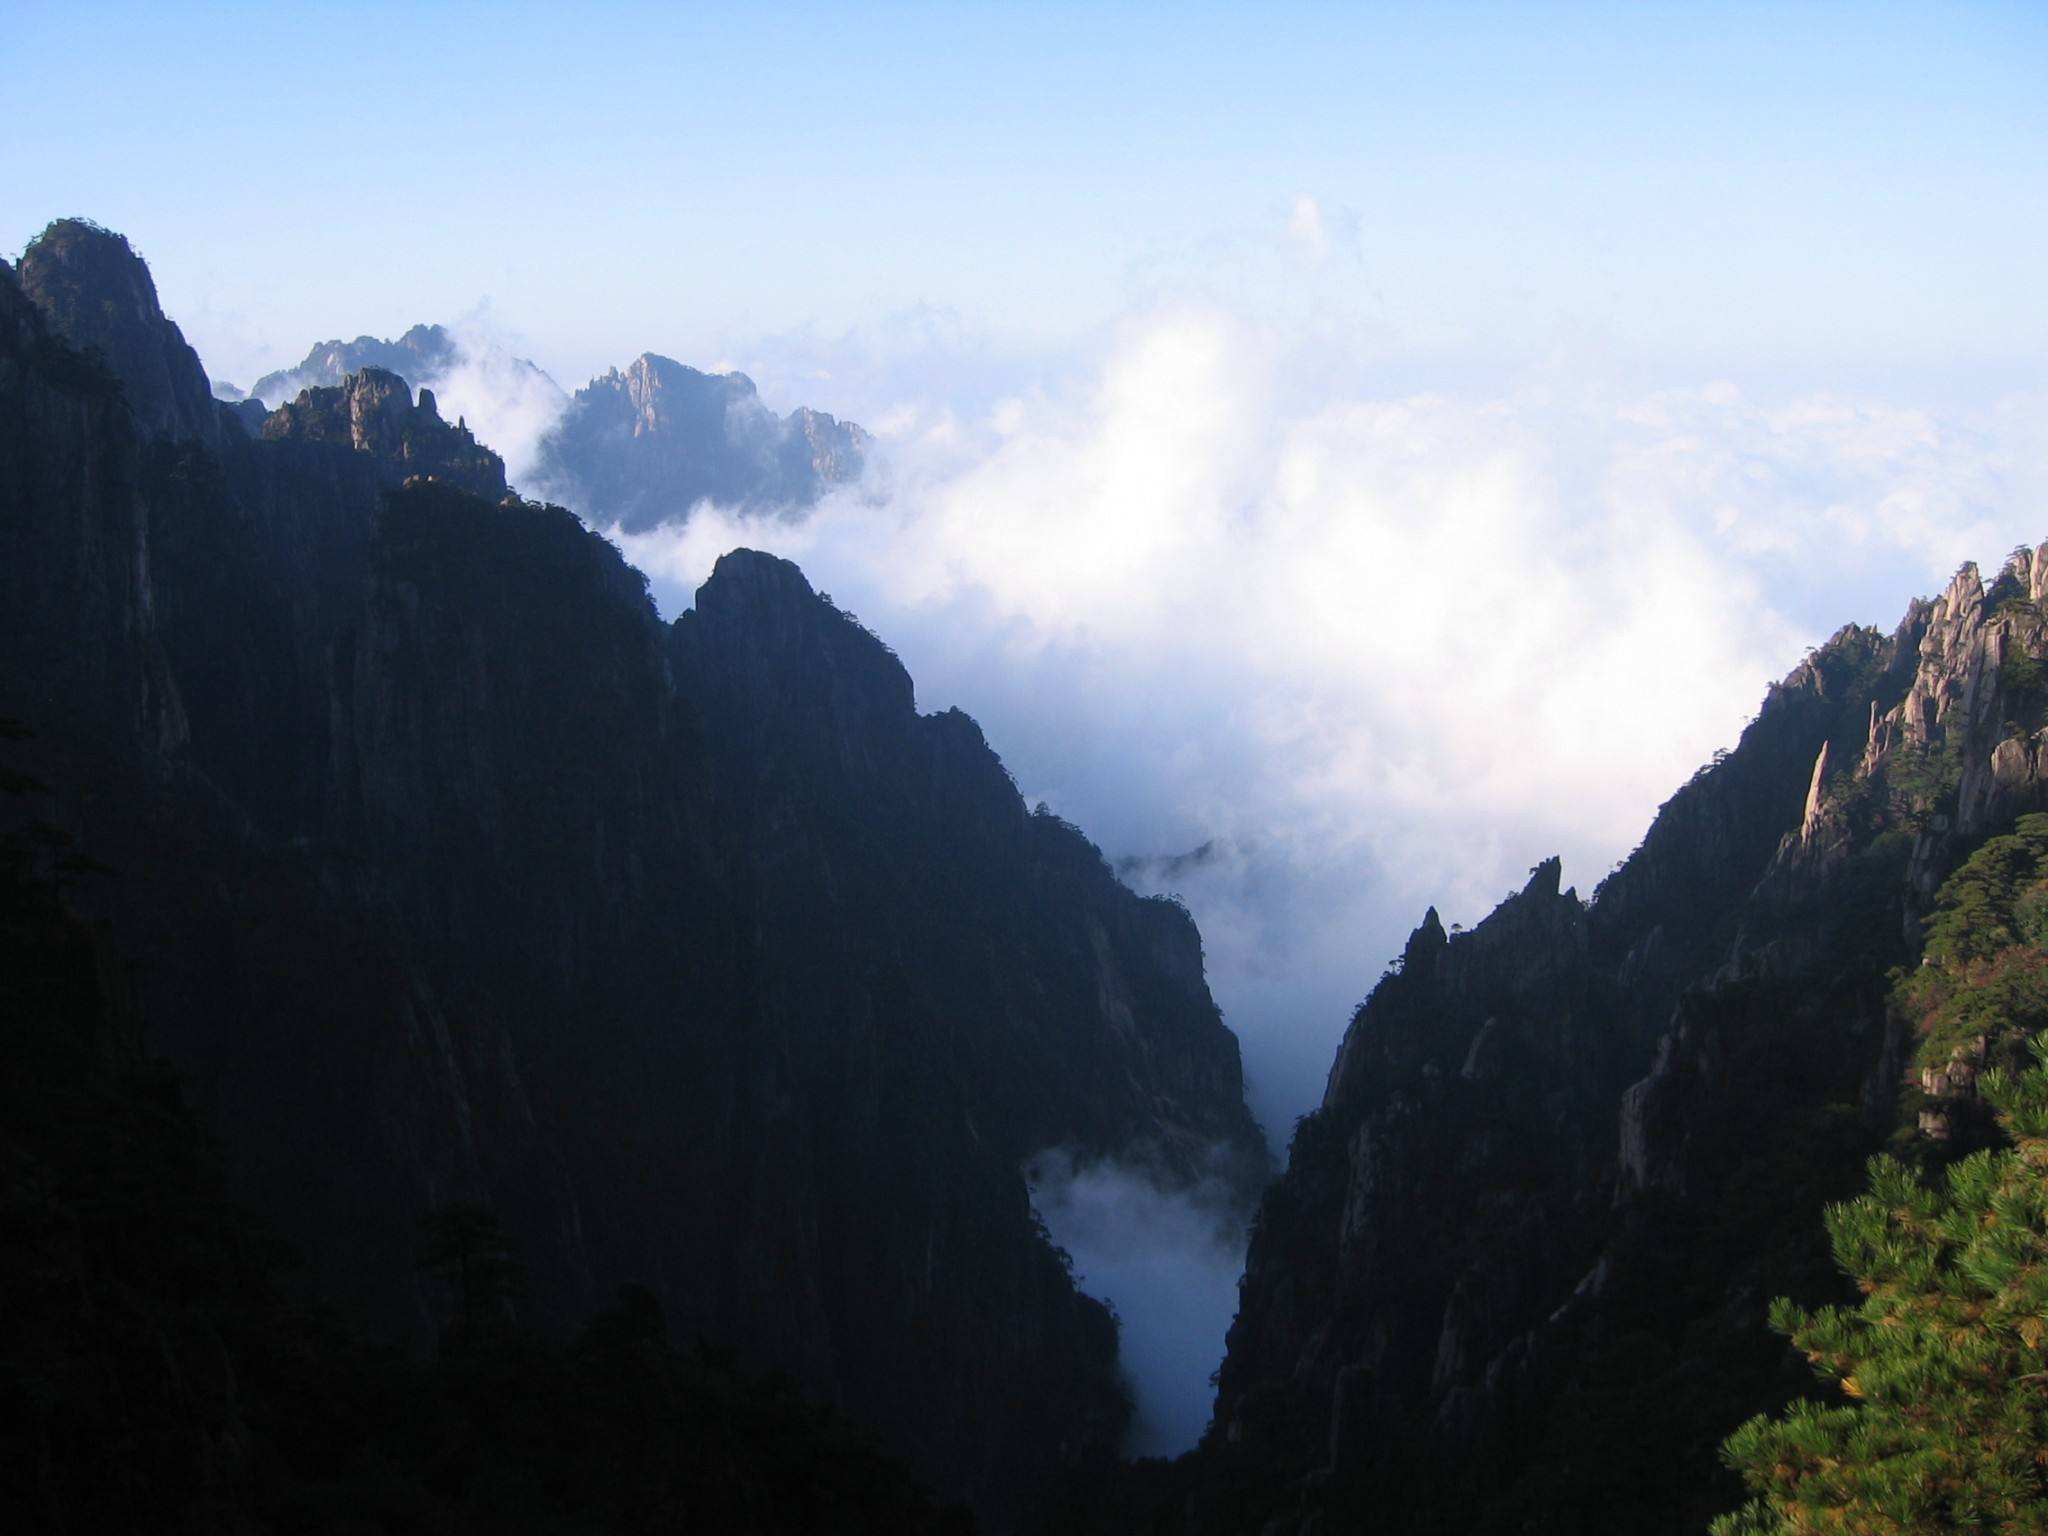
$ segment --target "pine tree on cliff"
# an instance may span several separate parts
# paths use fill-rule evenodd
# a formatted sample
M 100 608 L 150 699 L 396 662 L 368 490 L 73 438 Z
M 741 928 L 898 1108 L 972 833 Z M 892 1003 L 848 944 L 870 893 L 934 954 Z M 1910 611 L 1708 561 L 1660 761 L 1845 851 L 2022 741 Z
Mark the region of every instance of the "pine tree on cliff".
M 1832 1401 L 1795 1403 L 1779 1418 L 1759 1415 L 1730 1436 L 1723 1453 L 1756 1497 L 1741 1511 L 1715 1522 L 1713 1536 L 1777 1536 L 1794 1532 L 1903 1533 L 1950 1531 L 2048 1532 L 2048 1032 L 2034 1037 L 2027 1068 L 1989 1073 L 1980 1087 L 2012 1144 L 1970 1156 L 1948 1168 L 1944 1186 L 1932 1185 L 1889 1156 L 1872 1160 L 1870 1193 L 1828 1211 L 1827 1222 L 1836 1259 L 1865 1295 L 1860 1305 L 1809 1312 L 1782 1299 L 1773 1307 L 1772 1326 L 1788 1334 L 1839 1393 Z
M 429 1211 L 420 1222 L 420 1266 L 448 1284 L 455 1308 L 451 1337 L 459 1341 L 508 1318 L 524 1280 L 524 1269 L 514 1253 L 496 1214 L 487 1207 L 458 1201 Z

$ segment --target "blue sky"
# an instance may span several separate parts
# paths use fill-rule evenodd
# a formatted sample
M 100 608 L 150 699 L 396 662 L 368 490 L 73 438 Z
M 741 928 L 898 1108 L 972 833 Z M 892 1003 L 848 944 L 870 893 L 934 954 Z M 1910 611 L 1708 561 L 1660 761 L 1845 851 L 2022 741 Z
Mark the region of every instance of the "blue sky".
M 1947 388 L 2023 370 L 2048 347 L 2048 6 L 775 6 L 47 5 L 14 5 L 0 70 L 11 126 L 0 150 L 5 243 L 16 250 L 48 216 L 82 211 L 128 232 L 152 260 L 166 299 L 225 378 L 298 354 L 314 339 L 470 312 L 480 301 L 571 382 L 648 347 L 714 360 L 776 335 L 834 335 L 927 305 L 1017 354 L 1073 348 L 1134 302 L 1208 283 L 1306 195 L 1316 201 L 1347 302 L 1382 325 L 1385 352 L 1419 362 L 1508 364 L 1587 337 L 1614 355 L 1708 369 L 1940 377 Z

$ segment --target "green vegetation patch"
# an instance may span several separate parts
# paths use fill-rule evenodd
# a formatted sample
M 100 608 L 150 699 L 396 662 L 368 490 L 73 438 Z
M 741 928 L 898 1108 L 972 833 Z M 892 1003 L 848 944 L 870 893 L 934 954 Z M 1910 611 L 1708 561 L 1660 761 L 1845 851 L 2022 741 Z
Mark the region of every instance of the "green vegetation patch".
M 1826 1221 L 1836 1261 L 1864 1295 L 1861 1304 L 1809 1311 L 1781 1299 L 1770 1319 L 1807 1357 L 1830 1390 L 1825 1400 L 1799 1402 L 1778 1418 L 1760 1414 L 1729 1437 L 1723 1453 L 1754 1496 L 1743 1509 L 1714 1523 L 1714 1536 L 1779 1536 L 1795 1532 L 2048 1531 L 2048 1180 L 2048 1036 L 2035 1036 L 2026 1071 L 1991 1073 L 1982 1086 L 2012 1144 L 1964 1158 L 1935 1185 L 1889 1156 L 1871 1161 L 1869 1193 L 1828 1210 Z
M 1987 1060 L 2009 1054 L 2020 1038 L 2048 1028 L 2048 813 L 2022 817 L 2012 832 L 1985 842 L 1944 884 L 1926 926 L 1925 948 L 1918 969 L 1896 975 L 1892 1001 L 1918 1032 L 1915 1063 L 1923 1068 L 1944 1066 L 1959 1047 L 1972 1052 L 1981 1038 Z

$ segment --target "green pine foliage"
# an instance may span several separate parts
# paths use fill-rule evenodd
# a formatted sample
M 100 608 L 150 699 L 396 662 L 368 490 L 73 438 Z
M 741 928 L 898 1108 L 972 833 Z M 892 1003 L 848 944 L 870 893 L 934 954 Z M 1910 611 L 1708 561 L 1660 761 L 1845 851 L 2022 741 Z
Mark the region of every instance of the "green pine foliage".
M 1774 1536 L 1823 1531 L 1887 1536 L 1942 1531 L 2048 1532 L 2048 951 L 2048 816 L 2033 815 L 1984 845 L 1945 885 L 1930 920 L 1922 965 L 1897 979 L 1893 1000 L 1921 1032 L 1920 1063 L 1939 1066 L 1960 1045 L 1995 1063 L 1977 1086 L 2001 1133 L 2000 1144 L 1972 1152 L 1931 1179 L 1889 1155 L 1872 1160 L 1868 1194 L 1828 1210 L 1826 1222 L 1836 1262 L 1863 1296 L 1858 1304 L 1809 1310 L 1780 1299 L 1770 1320 L 1809 1360 L 1829 1388 L 1823 1397 L 1752 1419 L 1728 1438 L 1723 1454 L 1753 1495 L 1747 1507 L 1716 1522 L 1713 1536 Z
M 2048 1037 L 2039 1037 L 2027 1071 L 1993 1073 L 1982 1086 L 2014 1145 L 1977 1153 L 1949 1168 L 1944 1185 L 1931 1185 L 1892 1157 L 1873 1160 L 1869 1194 L 1829 1210 L 1827 1222 L 1837 1260 L 1865 1294 L 1861 1304 L 1810 1312 L 1781 1300 L 1771 1318 L 1836 1389 L 1833 1400 L 1797 1403 L 1780 1418 L 1757 1416 L 1728 1439 L 1724 1454 L 1755 1496 L 1746 1508 L 1715 1523 L 1713 1536 L 1787 1536 L 1791 1533 L 2048 1532 L 2048 1180 Z
M 2048 813 L 2022 816 L 2011 832 L 1988 840 L 1945 882 L 1927 926 L 1920 965 L 1895 975 L 1892 1002 L 1917 1035 L 1916 1067 L 1939 1069 L 1959 1050 L 1988 1065 L 2023 1071 L 2028 1062 L 2023 1042 L 2048 1026 Z

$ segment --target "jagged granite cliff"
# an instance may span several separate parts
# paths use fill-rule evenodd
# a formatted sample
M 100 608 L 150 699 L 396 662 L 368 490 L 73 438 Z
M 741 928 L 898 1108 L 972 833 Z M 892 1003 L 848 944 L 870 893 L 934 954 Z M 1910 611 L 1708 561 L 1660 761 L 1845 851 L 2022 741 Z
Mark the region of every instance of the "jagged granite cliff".
M 404 378 L 379 369 L 369 368 L 347 375 L 339 386 L 307 388 L 264 420 L 259 434 L 268 441 L 330 443 L 370 455 L 386 474 L 404 478 L 419 476 L 446 481 L 490 501 L 501 499 L 508 493 L 503 463 L 496 454 L 478 444 L 464 424 L 450 425 L 441 419 L 432 389 L 422 387 L 415 402 Z
M 596 525 L 635 532 L 685 520 L 700 502 L 753 512 L 809 508 L 831 486 L 857 480 L 871 439 L 859 426 L 801 407 L 779 418 L 763 404 L 752 381 L 741 373 L 707 374 L 655 354 L 643 354 L 624 370 L 613 369 L 577 392 L 566 413 L 543 443 L 538 483 L 571 503 Z
M 1838 1299 L 1819 1213 L 1861 1187 L 1861 1161 L 1890 1137 L 1944 1131 L 1947 1104 L 1967 1093 L 1985 1046 L 1967 1041 L 1905 1085 L 1916 1023 L 1888 1003 L 1890 968 L 1910 960 L 1939 879 L 1976 843 L 2047 800 L 2047 548 L 2018 552 L 1988 589 L 1967 566 L 1938 600 L 1915 603 L 1894 633 L 1845 628 L 1773 689 L 1739 742 L 1664 805 L 1643 843 L 1586 901 L 1564 888 L 1554 859 L 1470 933 L 1447 933 L 1431 911 L 1350 1025 L 1319 1108 L 1298 1125 L 1286 1171 L 1259 1209 L 1208 1438 L 1190 1461 L 1137 1487 L 1128 1474 L 1091 1496 L 1119 1509 L 1093 1527 L 1285 1532 L 1686 1532 L 1739 1500 L 1717 1447 L 1735 1425 L 1806 1387 L 1805 1369 L 1763 1324 L 1770 1298 Z
M 1147 1160 L 1167 1178 L 1209 1171 L 1218 1146 L 1249 1188 L 1264 1156 L 1243 1102 L 1237 1050 L 1203 984 L 1198 934 L 1179 908 L 1132 895 L 1073 827 L 1030 813 L 968 718 L 918 715 L 909 678 L 883 645 L 769 556 L 728 555 L 680 622 L 661 625 L 638 574 L 566 511 L 495 495 L 503 470 L 396 382 L 363 373 L 269 418 L 260 437 L 138 422 L 126 401 L 169 344 L 163 320 L 95 362 L 62 342 L 97 301 L 88 275 L 45 315 L 6 272 L 0 292 L 0 715 L 27 723 L 33 812 L 121 875 L 77 895 L 128 959 L 152 1034 L 225 1144 L 240 1193 L 279 1222 L 329 1295 L 387 1333 L 431 1330 L 438 1306 L 413 1261 L 419 1212 L 451 1198 L 494 1205 L 529 1269 L 529 1315 L 569 1326 L 634 1280 L 654 1290 L 678 1339 L 700 1335 L 798 1379 L 872 1424 L 944 1488 L 996 1517 L 1071 1457 L 1115 1443 L 1126 1417 L 1108 1311 L 1081 1295 L 1032 1216 L 1019 1164 L 1046 1145 Z M 108 254 L 66 234 L 80 275 Z M 206 394 L 196 363 L 171 392 Z

